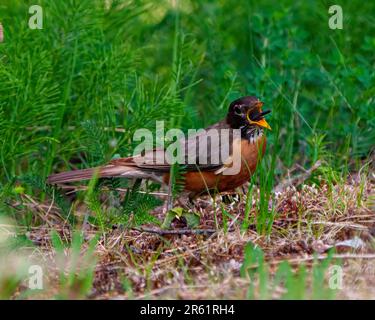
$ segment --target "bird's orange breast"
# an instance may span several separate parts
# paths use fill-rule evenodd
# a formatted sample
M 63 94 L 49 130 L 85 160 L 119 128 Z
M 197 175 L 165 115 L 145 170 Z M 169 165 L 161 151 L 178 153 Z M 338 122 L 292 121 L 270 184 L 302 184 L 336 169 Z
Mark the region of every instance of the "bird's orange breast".
M 265 136 L 261 136 L 257 141 L 252 143 L 247 140 L 243 139 L 240 141 L 241 151 L 240 149 L 242 161 L 239 172 L 233 175 L 225 175 L 222 173 L 217 174 L 215 171 L 192 171 L 185 174 L 185 190 L 199 193 L 215 189 L 219 191 L 219 192 L 232 190 L 248 181 L 256 168 L 258 161 L 264 154 L 266 147 L 266 140 Z M 165 183 L 169 183 L 169 174 L 165 174 L 163 178 Z

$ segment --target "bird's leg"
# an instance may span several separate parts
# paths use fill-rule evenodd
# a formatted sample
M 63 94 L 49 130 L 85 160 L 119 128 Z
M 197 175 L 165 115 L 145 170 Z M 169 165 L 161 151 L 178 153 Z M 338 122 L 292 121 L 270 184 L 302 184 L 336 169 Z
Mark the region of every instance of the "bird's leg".
M 166 203 L 166 207 L 165 210 L 167 214 L 173 207 L 173 202 L 172 187 L 172 183 L 169 183 L 168 186 L 168 194 Z
M 197 195 L 194 193 L 184 191 L 186 192 L 182 192 L 177 200 L 177 201 L 182 208 L 188 210 L 190 210 L 194 208 L 194 197 Z
M 195 194 L 192 195 L 191 193 L 187 192 L 182 192 L 177 199 L 177 202 L 180 207 L 188 211 L 194 208 L 194 198 Z M 168 190 L 168 195 L 166 203 L 165 210 L 166 213 L 173 209 L 173 198 L 170 192 L 170 190 Z

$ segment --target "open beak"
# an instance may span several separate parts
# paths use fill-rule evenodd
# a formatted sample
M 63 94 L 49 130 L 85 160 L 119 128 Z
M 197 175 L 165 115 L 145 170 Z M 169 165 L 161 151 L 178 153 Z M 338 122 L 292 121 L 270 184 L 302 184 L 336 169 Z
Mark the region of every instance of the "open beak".
M 251 120 L 248 112 L 247 116 L 247 120 L 248 120 L 250 124 L 254 124 L 267 129 L 272 130 L 270 126 L 266 121 L 264 118 L 265 115 L 271 112 L 271 110 L 266 110 L 257 115 L 257 118 L 260 120 Z M 260 102 L 261 106 L 264 104 Z
M 267 129 L 272 130 L 270 126 L 266 121 L 264 118 L 258 121 L 253 121 L 253 123 L 261 127 L 263 127 Z

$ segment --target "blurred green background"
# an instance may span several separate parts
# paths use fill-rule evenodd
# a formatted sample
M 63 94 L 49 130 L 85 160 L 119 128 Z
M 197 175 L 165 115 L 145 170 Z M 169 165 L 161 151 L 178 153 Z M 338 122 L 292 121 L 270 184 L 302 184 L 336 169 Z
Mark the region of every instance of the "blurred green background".
M 360 168 L 360 161 L 368 157 L 374 145 L 375 43 L 375 1 L 334 1 L 343 7 L 344 30 L 331 30 L 328 26 L 328 7 L 333 4 L 328 1 L 182 1 L 100 1 L 96 0 L 32 1 L 3 0 L 0 5 L 0 20 L 4 27 L 4 42 L 0 44 L 0 182 L 3 189 L 17 176 L 29 173 L 38 174 L 43 179 L 52 172 L 102 163 L 118 154 L 129 155 L 134 147 L 132 136 L 137 127 L 155 129 L 155 120 L 166 120 L 169 127 L 195 128 L 205 126 L 223 118 L 231 100 L 244 95 L 257 95 L 271 110 L 268 155 L 277 159 L 276 173 L 281 175 L 295 163 L 307 166 L 322 158 L 337 171 Z M 29 8 L 33 4 L 42 5 L 44 18 L 42 31 L 28 28 Z M 125 128 L 125 132 L 115 132 L 114 127 Z

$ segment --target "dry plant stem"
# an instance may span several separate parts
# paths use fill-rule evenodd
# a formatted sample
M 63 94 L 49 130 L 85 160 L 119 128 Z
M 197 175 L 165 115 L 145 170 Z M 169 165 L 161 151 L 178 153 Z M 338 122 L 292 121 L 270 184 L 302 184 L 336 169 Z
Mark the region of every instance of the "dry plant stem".
M 210 235 L 215 233 L 218 231 L 215 229 L 184 229 L 166 230 L 153 228 L 139 227 L 133 227 L 132 229 L 137 231 L 142 232 L 152 233 L 160 235 L 180 235 L 201 234 L 205 234 Z
M 293 177 L 292 178 L 284 179 L 274 188 L 274 192 L 277 193 L 281 192 L 290 186 L 295 185 L 295 186 L 300 185 L 309 178 L 314 171 L 319 168 L 322 164 L 320 160 L 318 160 L 311 168 L 305 171 L 305 173 L 300 174 Z

